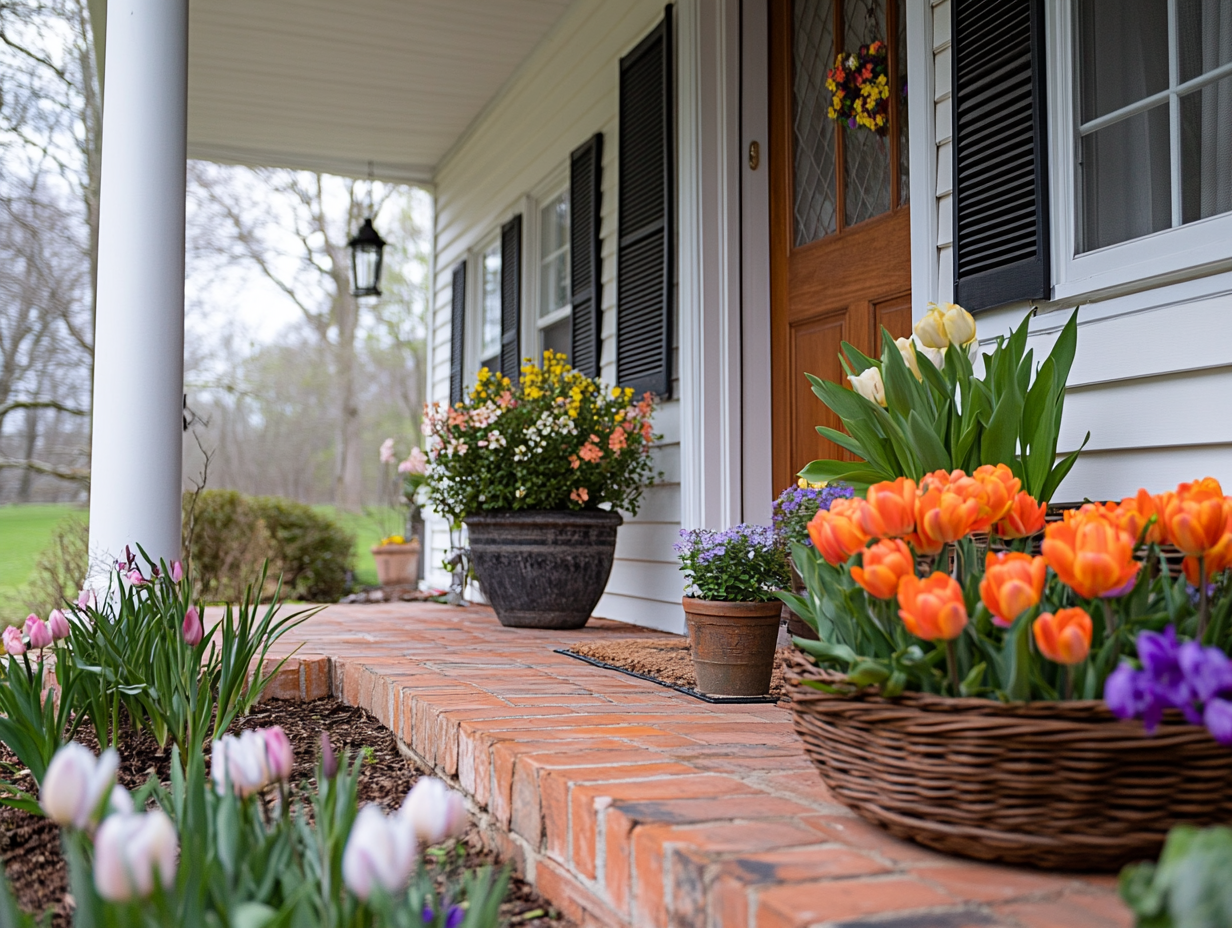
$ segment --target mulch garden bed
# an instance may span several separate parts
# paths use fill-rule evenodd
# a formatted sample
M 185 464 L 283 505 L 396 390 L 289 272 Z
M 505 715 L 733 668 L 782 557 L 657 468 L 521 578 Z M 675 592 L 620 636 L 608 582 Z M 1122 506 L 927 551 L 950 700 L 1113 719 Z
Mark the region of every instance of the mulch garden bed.
M 687 638 L 656 637 L 652 638 L 621 639 L 591 643 L 581 643 L 570 646 L 568 652 L 603 662 L 625 670 L 645 675 L 670 686 L 696 689 L 697 684 Z M 780 647 L 776 654 L 769 695 L 780 699 L 783 694 L 783 667 L 793 649 Z
M 273 701 L 257 706 L 253 714 L 236 722 L 233 731 L 281 725 L 293 745 L 296 759 L 291 782 L 314 781 L 321 730 L 327 731 L 337 752 L 367 753 L 358 786 L 360 803 L 377 802 L 387 810 L 396 809 L 422 772 L 400 753 L 395 736 L 365 710 L 344 705 L 331 697 L 308 702 Z M 61 855 L 58 827 L 46 819 L 0 805 L 0 853 L 8 880 L 21 908 L 37 914 L 53 908 L 53 928 L 70 928 L 72 904 L 67 897 L 67 868 Z M 515 875 L 501 911 L 504 922 L 514 928 L 574 928 L 571 922 Z M 153 772 L 166 784 L 169 776 L 170 747 L 161 752 L 153 738 L 146 734 L 121 740 L 119 782 L 131 789 L 142 785 Z M 498 864 L 494 854 L 485 848 L 479 829 L 472 823 L 462 841 L 466 849 L 464 864 L 467 868 Z M 78 732 L 79 740 L 97 751 L 92 732 Z M 12 762 L 16 759 L 0 744 L 0 762 Z M 19 786 L 34 793 L 34 783 L 28 780 Z

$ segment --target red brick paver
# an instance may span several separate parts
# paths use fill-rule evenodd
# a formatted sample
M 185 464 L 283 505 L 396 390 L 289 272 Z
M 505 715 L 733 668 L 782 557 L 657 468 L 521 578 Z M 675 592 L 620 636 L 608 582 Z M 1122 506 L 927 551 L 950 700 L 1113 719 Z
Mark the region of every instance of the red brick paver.
M 466 792 L 494 844 L 547 897 L 585 928 L 869 928 L 886 924 L 901 928 L 1125 928 L 1133 922 L 1111 880 L 991 866 L 949 857 L 892 838 L 835 802 L 802 752 L 784 708 L 762 705 L 713 705 L 554 653 L 552 649 L 606 637 L 647 637 L 648 631 L 597 619 L 578 633 L 504 629 L 485 608 L 396 603 L 329 607 L 290 635 L 289 646 L 304 642 L 271 687 L 268 697 L 311 699 L 329 692 L 376 714 L 420 760 Z

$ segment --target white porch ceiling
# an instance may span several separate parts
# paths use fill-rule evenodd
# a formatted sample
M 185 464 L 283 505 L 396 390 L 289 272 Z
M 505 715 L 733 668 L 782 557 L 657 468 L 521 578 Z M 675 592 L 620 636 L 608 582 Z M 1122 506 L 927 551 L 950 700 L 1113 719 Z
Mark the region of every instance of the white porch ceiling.
M 190 6 L 188 142 L 189 157 L 225 162 L 310 169 L 363 177 L 371 160 L 376 178 L 430 182 L 438 163 L 557 20 L 572 0 L 192 0 Z

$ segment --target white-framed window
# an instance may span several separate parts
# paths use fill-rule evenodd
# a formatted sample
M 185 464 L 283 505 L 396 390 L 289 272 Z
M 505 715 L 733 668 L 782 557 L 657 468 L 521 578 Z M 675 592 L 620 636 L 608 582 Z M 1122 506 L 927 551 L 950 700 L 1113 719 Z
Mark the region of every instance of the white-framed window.
M 495 237 L 479 251 L 477 265 L 476 293 L 478 298 L 475 302 L 477 310 L 475 328 L 478 336 L 476 350 L 476 370 L 484 367 L 499 369 L 502 332 L 501 327 L 501 263 L 502 259 L 500 238 Z
M 570 232 L 569 187 L 565 187 L 537 200 L 538 241 L 534 330 L 537 359 L 548 349 L 567 355 L 571 355 L 572 331 L 572 313 L 570 279 Z
M 1060 299 L 1232 261 L 1232 4 L 1225 0 L 1051 0 L 1049 52 L 1052 82 L 1054 299 Z

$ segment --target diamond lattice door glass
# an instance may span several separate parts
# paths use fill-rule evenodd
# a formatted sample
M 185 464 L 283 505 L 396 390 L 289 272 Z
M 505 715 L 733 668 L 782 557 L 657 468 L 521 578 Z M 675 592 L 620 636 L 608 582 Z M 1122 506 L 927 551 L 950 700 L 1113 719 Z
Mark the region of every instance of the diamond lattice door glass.
M 794 245 L 798 248 L 907 204 L 907 152 L 905 24 L 905 0 L 794 0 L 792 7 L 792 92 Z M 852 57 L 878 40 L 884 44 L 889 97 L 887 123 L 877 131 L 830 117 L 837 89 L 827 86 L 828 73 L 841 55 L 844 67 L 850 68 Z

